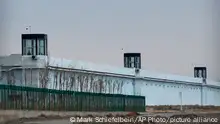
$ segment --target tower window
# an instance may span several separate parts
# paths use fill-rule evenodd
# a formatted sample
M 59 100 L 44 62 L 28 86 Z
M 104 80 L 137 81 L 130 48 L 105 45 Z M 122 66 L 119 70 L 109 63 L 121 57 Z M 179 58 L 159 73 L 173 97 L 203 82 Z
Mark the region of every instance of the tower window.
M 42 40 L 38 40 L 38 55 L 45 55 L 45 44 L 44 40 L 40 39 Z
M 132 68 L 136 67 L 134 65 L 134 57 L 131 57 L 131 68 Z
M 27 55 L 32 55 L 33 54 L 32 51 L 32 40 L 24 40 L 25 43 L 23 44 L 25 44 L 24 49 L 24 54 Z
M 34 38 L 32 41 L 32 49 L 33 55 L 36 55 L 36 40 Z
M 126 60 L 124 60 L 125 62 L 124 61 L 125 67 L 128 67 L 129 66 L 129 62 L 128 57 L 123 58 Z
M 199 72 L 198 77 L 201 78 L 202 78 L 202 74 L 203 74 L 202 70 L 199 70 Z
M 47 35 L 45 34 L 22 34 L 22 55 L 47 55 Z
M 139 61 L 140 57 L 135 57 L 136 67 L 136 68 L 140 68 L 139 64 L 140 66 L 140 59 Z
M 141 54 L 139 53 L 124 53 L 124 67 L 131 68 L 141 68 Z
M 195 67 L 194 70 L 194 77 L 199 78 L 205 78 L 206 80 L 207 76 L 207 72 L 206 67 Z

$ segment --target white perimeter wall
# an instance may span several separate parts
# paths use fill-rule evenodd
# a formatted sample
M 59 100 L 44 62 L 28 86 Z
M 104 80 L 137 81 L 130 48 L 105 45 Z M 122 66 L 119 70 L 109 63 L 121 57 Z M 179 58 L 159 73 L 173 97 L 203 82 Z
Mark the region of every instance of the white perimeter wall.
M 100 92 L 100 85 L 99 80 L 103 81 L 103 87 L 101 92 L 106 93 L 122 94 L 133 95 L 141 95 L 146 97 L 146 105 L 176 105 L 181 104 L 181 99 L 180 92 L 182 92 L 182 104 L 185 105 L 202 105 L 200 104 L 207 105 L 220 105 L 220 98 L 219 100 L 220 93 L 220 89 L 211 86 L 205 85 L 202 89 L 202 84 L 180 84 L 172 82 L 168 82 L 154 81 L 143 79 L 136 79 L 116 77 L 109 76 L 103 75 L 97 75 L 89 73 L 69 72 L 65 71 L 56 71 L 52 70 L 54 71 L 50 71 L 50 79 L 48 83 L 47 87 L 52 89 L 69 90 L 87 92 Z M 26 85 L 35 87 L 40 86 L 39 79 L 35 76 L 39 74 L 39 70 L 32 70 L 32 76 L 29 69 L 26 76 Z M 25 85 L 21 78 L 22 76 L 22 70 L 15 70 L 14 72 L 15 76 L 15 80 L 14 85 Z M 2 82 L 7 82 L 7 78 L 3 78 Z
M 146 105 L 178 105 L 181 101 L 180 92 L 182 92 L 182 104 L 195 105 L 195 104 L 202 105 L 200 104 L 209 105 L 220 105 L 220 87 L 217 82 L 213 82 L 208 80 L 206 85 L 203 85 L 202 79 L 196 79 L 196 78 L 173 75 L 156 73 L 144 70 L 140 70 L 140 74 L 136 75 L 134 69 L 123 68 L 119 68 L 111 66 L 103 65 L 98 65 L 91 63 L 79 61 L 75 61 L 62 59 L 50 58 L 50 64 L 49 79 L 47 84 L 47 88 L 88 92 L 97 92 L 118 94 L 137 95 L 141 95 L 146 97 Z M 11 83 L 11 84 L 27 86 L 41 87 L 41 75 L 45 69 L 41 70 L 38 68 L 44 66 L 46 62 L 44 57 L 39 57 L 38 60 L 34 61 L 30 59 L 32 57 L 23 57 L 23 68 L 29 68 L 33 67 L 38 69 L 28 69 L 23 73 L 23 77 L 25 77 L 25 82 L 22 78 L 22 69 L 18 67 L 16 68 L 10 73 L 12 82 L 8 81 L 7 74 L 2 73 L 3 77 L 0 81 L 6 84 Z M 12 65 L 19 66 L 20 61 L 18 61 L 22 59 L 15 59 L 17 55 L 13 55 L 1 61 L 2 64 L 7 66 Z
M 136 86 L 137 88 L 138 93 L 146 97 L 146 104 L 149 105 L 176 105 L 181 104 L 181 97 L 180 92 L 182 92 L 182 104 L 185 105 L 202 105 L 200 104 L 207 105 L 215 105 L 219 106 L 220 104 L 220 100 L 219 98 L 220 94 L 220 90 L 219 88 L 215 88 L 207 85 L 202 87 L 201 85 L 183 84 L 178 84 L 166 82 L 160 82 L 141 80 L 139 80 L 135 83 L 139 86 Z

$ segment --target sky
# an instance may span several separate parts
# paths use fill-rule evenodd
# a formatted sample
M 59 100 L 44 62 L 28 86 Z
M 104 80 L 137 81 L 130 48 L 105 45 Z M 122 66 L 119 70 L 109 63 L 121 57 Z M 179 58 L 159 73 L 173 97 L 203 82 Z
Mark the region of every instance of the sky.
M 0 50 L 1 54 L 21 53 L 21 33 L 27 33 L 24 28 L 31 25 L 31 33 L 44 33 L 48 34 L 49 52 L 51 56 L 63 58 L 89 61 L 99 64 L 107 64 L 117 66 L 123 66 L 123 52 L 140 52 L 142 55 L 142 68 L 167 73 L 179 74 L 182 75 L 193 76 L 193 70 L 194 66 L 208 66 L 208 77 L 218 80 L 218 65 L 219 61 L 218 54 L 218 38 L 216 33 L 219 28 L 217 28 L 218 13 L 216 0 L 116 0 L 27 0 L 0 0 Z

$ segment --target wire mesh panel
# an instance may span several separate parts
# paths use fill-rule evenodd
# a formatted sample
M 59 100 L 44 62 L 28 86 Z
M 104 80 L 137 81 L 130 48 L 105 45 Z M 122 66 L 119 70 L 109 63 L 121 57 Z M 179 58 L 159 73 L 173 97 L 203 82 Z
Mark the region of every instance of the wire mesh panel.
M 70 91 L 58 90 L 38 88 L 28 87 L 24 87 L 8 85 L 0 85 L 0 109 L 9 109 L 36 110 L 40 110 L 63 111 L 145 111 L 145 97 L 141 96 L 136 96 L 116 94 L 91 93 L 87 92 L 80 92 Z

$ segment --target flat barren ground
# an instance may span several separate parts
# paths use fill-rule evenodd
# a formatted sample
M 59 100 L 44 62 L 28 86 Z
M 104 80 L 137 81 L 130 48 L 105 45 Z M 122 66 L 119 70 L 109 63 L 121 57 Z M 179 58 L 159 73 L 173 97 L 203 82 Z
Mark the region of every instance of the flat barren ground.
M 147 107 L 146 112 L 138 112 L 140 113 L 134 112 L 54 112 L 50 111 L 46 112 L 42 111 L 1 111 L 0 117 L 4 120 L 8 120 L 0 124 L 84 124 L 88 123 L 93 124 L 146 124 L 220 124 L 220 107 L 207 106 L 203 107 L 197 106 L 184 106 L 183 110 L 180 113 L 179 106 L 158 106 L 154 107 Z
M 22 119 L 9 123 L 12 124 L 84 124 L 88 123 L 93 124 L 140 124 L 220 124 L 220 112 L 211 112 L 207 113 L 203 112 L 198 112 L 196 113 L 150 113 L 152 114 L 147 113 L 143 113 L 136 115 L 118 115 L 108 114 L 104 116 L 94 116 L 90 115 L 86 116 L 77 116 L 61 118 L 55 117 L 44 117 L 32 119 Z M 72 122 L 69 121 L 71 120 Z

